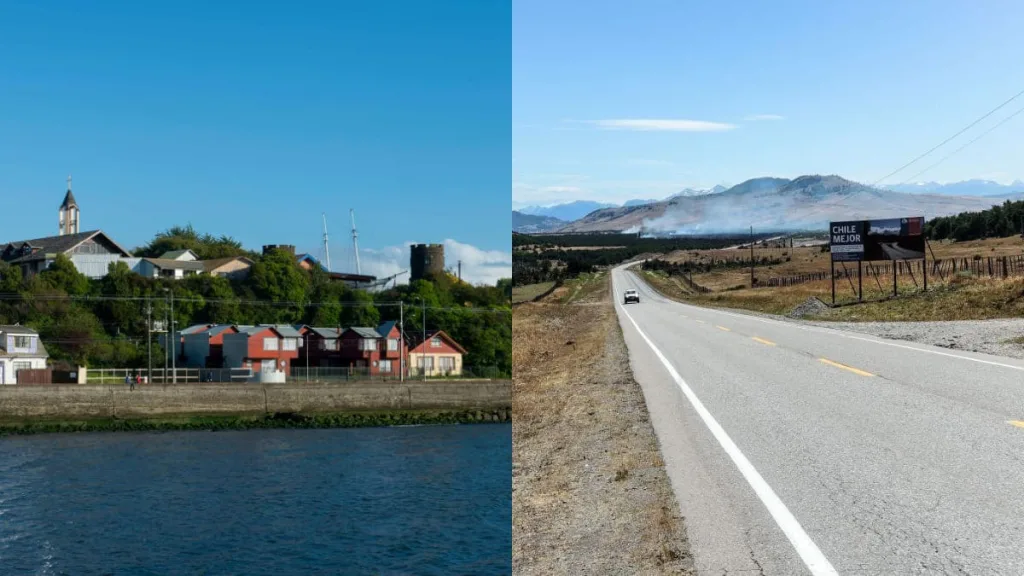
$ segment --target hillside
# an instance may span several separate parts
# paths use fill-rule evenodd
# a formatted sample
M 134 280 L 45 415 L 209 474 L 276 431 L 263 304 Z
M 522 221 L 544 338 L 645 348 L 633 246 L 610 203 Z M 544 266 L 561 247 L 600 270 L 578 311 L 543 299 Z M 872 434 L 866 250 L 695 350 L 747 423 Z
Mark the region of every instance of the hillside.
M 579 219 L 596 210 L 616 206 L 613 204 L 582 200 L 551 206 L 529 206 L 519 210 L 520 213 L 533 216 L 544 216 L 554 218 L 566 222 L 570 222 Z
M 976 197 L 918 193 L 912 194 L 874 188 L 836 176 L 809 175 L 790 180 L 781 178 L 760 178 L 749 180 L 719 193 L 694 196 L 678 196 L 666 201 L 635 207 L 601 209 L 567 225 L 559 232 L 638 231 L 669 233 L 719 233 L 740 232 L 752 226 L 756 229 L 789 230 L 824 228 L 829 221 L 922 215 L 927 218 L 987 209 L 1004 201 L 1007 197 Z
M 566 225 L 566 222 L 553 217 L 525 214 L 521 212 L 512 210 L 512 229 L 514 232 L 529 233 L 533 233 L 553 231 Z

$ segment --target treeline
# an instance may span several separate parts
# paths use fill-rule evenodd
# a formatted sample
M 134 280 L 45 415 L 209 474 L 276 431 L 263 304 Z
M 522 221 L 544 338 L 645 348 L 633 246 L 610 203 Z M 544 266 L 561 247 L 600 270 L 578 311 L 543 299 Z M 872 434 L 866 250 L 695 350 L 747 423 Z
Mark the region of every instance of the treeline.
M 929 239 L 936 240 L 951 239 L 959 241 L 977 240 L 987 238 L 1007 237 L 1022 233 L 1022 226 L 1024 226 L 1024 201 L 1006 201 L 1003 205 L 979 212 L 966 212 L 951 216 L 933 218 L 925 223 L 924 232 Z
M 145 278 L 131 271 L 124 262 L 112 264 L 106 277 L 92 281 L 77 271 L 70 259 L 60 255 L 49 270 L 23 278 L 20 269 L 0 262 L 0 324 L 20 323 L 38 330 L 52 359 L 94 367 L 141 367 L 147 363 L 147 307 L 154 321 L 162 321 L 170 312 L 170 300 L 173 293 L 173 319 L 179 329 L 199 323 L 264 324 L 306 324 L 320 326 L 376 326 L 381 322 L 401 319 L 398 301 L 405 302 L 404 319 L 407 330 L 419 329 L 424 323 L 424 303 L 427 329 L 443 329 L 469 351 L 464 360 L 465 366 L 494 367 L 511 374 L 511 280 L 505 280 L 493 287 L 475 287 L 447 276 L 422 280 L 373 294 L 332 281 L 322 270 L 307 271 L 299 267 L 293 255 L 279 250 L 265 255 L 246 252 L 255 262 L 245 280 L 199 275 L 178 280 Z M 160 235 L 143 250 L 164 251 L 189 247 L 205 258 L 241 248 L 230 238 L 193 235 L 190 228 L 176 228 Z M 153 358 L 164 357 L 153 338 Z
M 748 268 L 751 264 L 749 259 L 712 259 L 705 261 L 697 261 L 671 262 L 661 259 L 650 259 L 643 265 L 643 269 L 661 271 L 669 275 L 680 275 L 692 273 L 706 273 L 718 269 L 727 269 Z M 770 266 L 782 264 L 784 260 L 780 258 L 763 256 L 754 258 L 755 266 Z

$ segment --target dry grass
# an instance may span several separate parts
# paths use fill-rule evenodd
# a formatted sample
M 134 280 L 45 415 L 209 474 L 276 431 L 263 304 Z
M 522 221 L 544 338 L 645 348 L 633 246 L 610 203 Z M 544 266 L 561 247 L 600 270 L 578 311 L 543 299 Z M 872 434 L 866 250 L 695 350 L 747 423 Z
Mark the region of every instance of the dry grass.
M 523 304 L 513 311 L 513 567 L 515 574 L 692 574 L 692 561 L 682 524 L 640 390 L 632 378 L 627 353 L 610 299 L 607 272 L 569 282 L 544 302 Z M 558 304 L 559 298 L 575 304 Z
M 532 300 L 550 289 L 554 284 L 554 282 L 541 283 L 522 286 L 517 287 L 513 287 L 512 301 L 515 303 L 526 302 Z
M 927 293 L 908 276 L 899 278 L 899 297 L 881 300 L 892 292 L 891 277 L 879 279 L 878 284 L 872 276 L 863 278 L 864 303 L 839 307 L 816 319 L 844 321 L 911 321 L 976 320 L 1024 316 L 1024 278 L 973 278 L 961 276 L 950 278 L 944 284 L 930 281 Z M 809 298 L 816 297 L 827 303 L 831 301 L 831 285 L 828 280 L 806 283 L 788 287 L 747 289 L 698 295 L 679 289 L 662 275 L 646 272 L 645 276 L 652 285 L 665 295 L 702 305 L 749 310 L 784 315 Z M 837 303 L 849 303 L 855 301 L 854 291 L 846 279 L 836 280 Z
M 776 248 L 756 247 L 754 251 L 755 258 L 784 259 L 788 257 L 790 261 L 771 266 L 756 266 L 754 275 L 763 282 L 769 278 L 794 276 L 811 273 L 827 273 L 830 268 L 830 254 L 816 247 Z M 932 242 L 929 256 L 944 260 L 952 258 L 994 257 L 1024 254 L 1024 237 L 1004 238 L 962 242 Z M 693 274 L 694 281 L 713 290 L 722 290 L 740 285 L 750 286 L 750 272 L 747 268 L 715 271 L 703 274 Z M 688 262 L 705 263 L 715 260 L 749 259 L 750 249 L 679 251 L 667 255 L 666 259 L 673 262 Z

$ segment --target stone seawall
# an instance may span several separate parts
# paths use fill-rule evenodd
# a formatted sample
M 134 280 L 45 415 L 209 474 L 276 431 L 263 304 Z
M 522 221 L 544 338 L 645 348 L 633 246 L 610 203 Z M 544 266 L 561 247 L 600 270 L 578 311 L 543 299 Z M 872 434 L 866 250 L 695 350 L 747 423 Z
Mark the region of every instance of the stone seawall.
M 511 381 L 473 381 L 459 380 L 397 383 L 385 382 L 357 382 L 341 384 L 233 384 L 142 385 L 131 391 L 126 385 L 0 386 L 0 421 L 15 422 L 21 421 L 155 418 L 173 416 L 257 415 L 286 413 L 321 414 L 374 411 L 507 411 L 511 406 Z

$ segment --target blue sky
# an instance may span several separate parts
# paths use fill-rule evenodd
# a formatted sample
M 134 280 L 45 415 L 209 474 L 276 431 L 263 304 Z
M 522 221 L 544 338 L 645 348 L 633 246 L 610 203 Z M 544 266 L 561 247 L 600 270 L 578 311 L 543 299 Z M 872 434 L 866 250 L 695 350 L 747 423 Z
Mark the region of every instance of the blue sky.
M 669 0 L 597 1 L 516 0 L 513 16 L 513 207 L 588 199 L 617 202 L 633 198 L 661 198 L 686 187 L 708 187 L 767 175 L 789 177 L 811 173 L 837 174 L 869 184 L 916 157 L 1024 88 L 1019 57 L 1024 53 L 1024 3 L 898 0 L 831 1 L 703 2 Z M 1005 181 L 1024 177 L 1024 113 L 916 180 L 952 181 L 977 177 Z M 884 183 L 896 185 L 1024 105 L 1023 96 L 958 140 Z
M 354 207 L 365 264 L 408 242 L 451 242 L 452 250 L 493 266 L 510 248 L 506 192 L 510 174 L 510 6 L 504 2 L 260 2 L 12 1 L 0 2 L 0 174 L 0 241 L 55 235 L 67 174 L 72 173 L 74 192 L 82 208 L 83 229 L 101 228 L 124 245 L 137 246 L 171 225 L 191 223 L 201 231 L 234 236 L 250 247 L 285 242 L 319 254 L 323 211 L 327 213 L 336 270 L 351 263 L 349 209 Z M 388 266 L 408 265 L 407 253 Z

